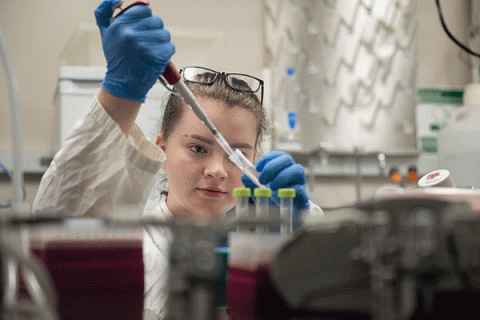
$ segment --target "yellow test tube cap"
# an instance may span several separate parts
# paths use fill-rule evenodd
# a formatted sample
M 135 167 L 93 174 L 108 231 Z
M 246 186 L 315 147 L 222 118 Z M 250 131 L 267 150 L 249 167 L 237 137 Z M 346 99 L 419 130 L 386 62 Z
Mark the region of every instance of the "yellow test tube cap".
M 254 196 L 257 197 L 271 197 L 271 189 L 269 188 L 255 188 L 254 191 Z
M 251 195 L 251 189 L 249 188 L 234 188 L 233 192 L 233 196 L 236 197 L 250 197 Z
M 280 188 L 282 189 L 278 189 L 278 197 L 281 198 L 294 198 L 296 196 L 295 191 L 295 189 L 287 188 Z

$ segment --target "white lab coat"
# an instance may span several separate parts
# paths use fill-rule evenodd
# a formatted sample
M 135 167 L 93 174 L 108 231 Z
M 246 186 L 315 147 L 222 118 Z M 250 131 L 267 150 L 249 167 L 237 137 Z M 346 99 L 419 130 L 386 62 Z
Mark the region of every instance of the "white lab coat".
M 137 205 L 144 210 L 144 214 L 153 215 L 166 219 L 172 216 L 166 205 L 164 196 L 160 196 L 160 190 L 153 191 L 157 196 L 151 196 L 147 204 L 157 174 L 165 159 L 163 151 L 145 137 L 137 125 L 128 139 L 95 98 L 87 115 L 78 122 L 67 137 L 64 147 L 56 154 L 50 166 L 42 178 L 37 195 L 32 208 L 33 212 L 61 212 L 73 216 L 95 217 L 113 210 L 114 206 L 129 205 Z M 145 274 L 145 294 L 144 307 L 147 311 L 145 318 L 152 318 L 153 313 L 165 318 L 166 287 L 168 260 L 168 250 L 171 237 L 167 231 L 156 228 L 148 228 L 148 233 L 144 231 L 143 247 Z
M 87 115 L 78 122 L 68 136 L 64 146 L 55 156 L 50 166 L 42 178 L 36 198 L 33 205 L 33 212 L 62 212 L 72 216 L 96 217 L 106 212 L 112 212 L 113 206 L 134 205 L 142 209 L 145 215 L 151 215 L 165 219 L 171 218 L 172 214 L 166 205 L 166 196 L 160 195 L 160 191 L 152 188 L 165 159 L 163 151 L 145 137 L 136 125 L 131 135 L 127 138 L 116 123 L 109 116 L 95 97 Z M 143 248 L 145 271 L 145 319 L 164 318 L 166 314 L 165 306 L 166 300 L 166 286 L 168 267 L 168 249 L 172 237 L 169 230 L 151 227 L 144 230 Z M 311 202 L 310 214 L 323 214 L 322 210 Z

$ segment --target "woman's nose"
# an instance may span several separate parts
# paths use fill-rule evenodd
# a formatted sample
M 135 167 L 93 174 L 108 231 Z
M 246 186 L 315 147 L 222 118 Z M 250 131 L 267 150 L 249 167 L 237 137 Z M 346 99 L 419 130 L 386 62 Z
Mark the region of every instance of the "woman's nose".
M 230 161 L 224 157 L 215 157 L 209 160 L 205 169 L 205 175 L 211 177 L 213 177 L 219 179 L 225 179 L 229 176 L 226 170 L 227 161 Z

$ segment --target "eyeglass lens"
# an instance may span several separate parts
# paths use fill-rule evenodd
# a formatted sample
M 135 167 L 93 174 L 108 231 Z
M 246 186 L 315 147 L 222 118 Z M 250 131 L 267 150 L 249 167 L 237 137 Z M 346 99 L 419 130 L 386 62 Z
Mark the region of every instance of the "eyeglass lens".
M 227 82 L 232 88 L 243 91 L 254 92 L 258 91 L 260 89 L 261 83 L 259 80 L 250 76 L 241 74 L 226 74 L 225 76 Z M 200 83 L 209 84 L 213 83 L 216 79 L 216 77 L 219 73 L 215 71 L 203 68 L 195 67 L 187 67 L 183 69 L 183 75 L 184 79 L 188 81 Z
M 260 82 L 256 79 L 246 75 L 238 74 L 227 74 L 226 77 L 227 82 L 228 82 L 231 87 L 236 89 L 245 91 L 256 92 L 260 87 Z

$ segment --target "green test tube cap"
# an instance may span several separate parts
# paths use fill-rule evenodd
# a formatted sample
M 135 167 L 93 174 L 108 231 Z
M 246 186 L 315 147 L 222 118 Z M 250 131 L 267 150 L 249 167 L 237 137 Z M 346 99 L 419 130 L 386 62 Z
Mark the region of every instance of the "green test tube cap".
M 269 188 L 255 188 L 254 191 L 254 196 L 257 197 L 271 197 L 271 189 Z
M 278 197 L 281 198 L 294 198 L 296 196 L 295 191 L 295 189 L 285 188 L 281 188 L 283 189 L 278 189 Z
M 250 197 L 251 195 L 251 189 L 249 188 L 235 188 L 233 192 L 233 196 L 236 197 Z

